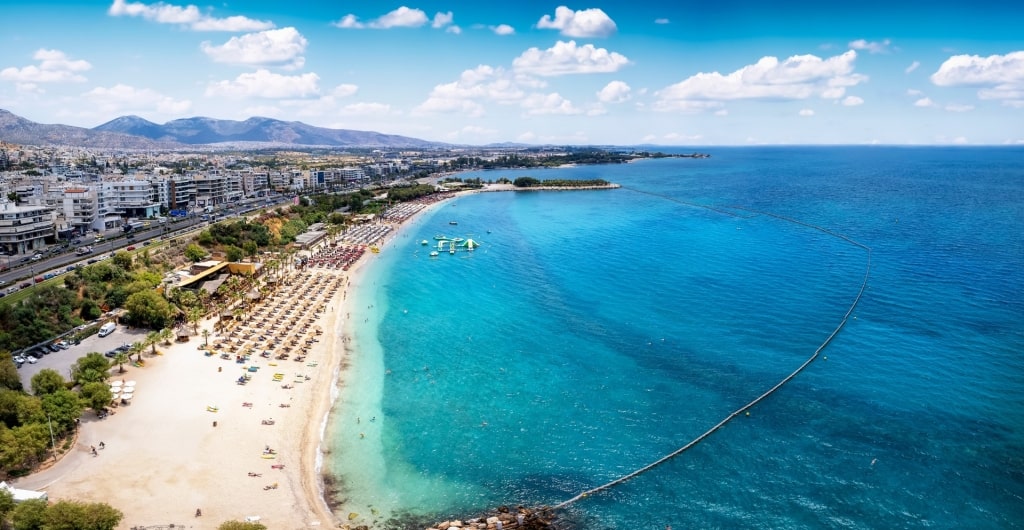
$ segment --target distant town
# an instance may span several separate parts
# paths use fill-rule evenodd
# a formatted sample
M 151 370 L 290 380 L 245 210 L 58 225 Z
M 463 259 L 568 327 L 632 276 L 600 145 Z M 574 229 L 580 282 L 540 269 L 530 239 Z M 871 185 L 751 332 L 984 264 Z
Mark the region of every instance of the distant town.
M 193 217 L 211 220 L 240 213 L 243 207 L 269 206 L 273 200 L 313 193 L 338 193 L 376 186 L 387 186 L 474 169 L 548 167 L 568 164 L 619 163 L 642 157 L 667 156 L 659 153 L 608 151 L 590 148 L 531 148 L 410 150 L 352 149 L 336 152 L 321 149 L 212 152 L 123 152 L 75 147 L 33 147 L 0 142 L 0 253 L 8 258 L 0 261 L 0 272 L 23 261 L 40 258 L 44 253 L 87 242 L 82 239 L 112 231 L 125 232 Z

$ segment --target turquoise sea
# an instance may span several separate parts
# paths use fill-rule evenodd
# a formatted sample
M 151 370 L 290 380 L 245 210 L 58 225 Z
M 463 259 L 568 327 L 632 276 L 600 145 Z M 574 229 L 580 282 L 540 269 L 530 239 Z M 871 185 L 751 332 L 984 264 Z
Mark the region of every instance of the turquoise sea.
M 769 388 L 805 361 L 841 321 L 865 279 L 867 251 L 807 225 L 824 227 L 871 248 L 871 268 L 866 291 L 846 325 L 818 359 L 782 389 L 687 452 L 609 491 L 588 497 L 561 512 L 562 528 L 610 529 L 717 528 L 1024 528 L 1024 152 L 1023 148 L 760 147 L 704 149 L 710 159 L 672 158 L 618 165 L 482 172 L 465 177 L 603 178 L 624 186 L 615 190 L 476 194 L 456 198 L 417 218 L 378 257 L 353 291 L 357 329 L 326 438 L 324 466 L 336 479 L 338 510 L 376 528 L 414 528 L 507 505 L 553 505 L 654 461 L 685 444 Z M 473 238 L 483 244 L 478 250 L 431 258 L 421 242 L 438 234 Z

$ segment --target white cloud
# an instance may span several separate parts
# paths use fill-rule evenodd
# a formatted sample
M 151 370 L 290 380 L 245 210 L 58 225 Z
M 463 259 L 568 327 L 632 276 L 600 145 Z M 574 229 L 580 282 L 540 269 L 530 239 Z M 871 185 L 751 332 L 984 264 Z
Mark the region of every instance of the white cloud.
M 358 86 L 353 84 L 341 84 L 334 88 L 330 95 L 337 97 L 347 97 L 355 94 L 358 90 Z
M 1017 108 L 1024 107 L 1024 51 L 1018 51 L 1003 55 L 993 55 L 985 57 L 966 55 L 955 55 L 946 60 L 935 73 L 930 76 L 931 81 L 938 86 L 979 86 L 978 97 L 983 100 L 1000 100 L 1005 105 Z
M 851 95 L 845 98 L 840 102 L 844 106 L 858 106 L 863 104 L 864 100 L 860 97 Z
M 150 89 L 138 88 L 122 84 L 118 84 L 111 87 L 97 87 L 81 95 L 90 102 L 90 110 L 99 114 L 110 116 L 131 113 L 178 115 L 189 110 L 192 102 L 188 100 L 178 100 Z
M 952 112 L 966 112 L 970 111 L 974 109 L 974 105 L 967 105 L 949 104 L 944 107 L 945 110 Z
M 921 96 L 923 95 L 923 91 L 916 89 L 908 89 L 907 91 L 907 95 L 913 97 Z
M 915 107 L 920 107 L 924 108 L 937 106 L 929 97 L 925 97 L 915 101 L 914 104 Z
M 939 86 L 988 85 L 1024 84 L 1024 51 L 1018 51 L 1003 55 L 993 55 L 986 57 L 982 57 L 974 55 L 959 55 L 953 56 L 946 60 L 930 78 L 933 83 Z
M 700 73 L 656 92 L 659 99 L 655 106 L 656 110 L 680 110 L 689 111 L 719 107 L 721 101 L 748 99 L 775 100 L 795 100 L 819 97 L 826 99 L 840 99 L 845 93 L 845 88 L 866 81 L 868 77 L 853 72 L 856 52 L 851 50 L 839 55 L 824 59 L 811 55 L 793 56 L 781 62 L 776 58 L 769 56 L 763 57 L 755 64 L 746 66 L 727 75 L 716 72 Z
M 306 60 L 302 55 L 305 51 L 308 41 L 293 27 L 284 28 L 253 33 L 231 38 L 225 44 L 218 46 L 203 41 L 201 48 L 214 62 L 232 64 L 259 65 L 274 65 L 295 68 L 301 68 Z
M 108 10 L 109 16 L 120 16 L 139 17 L 159 23 L 180 25 L 196 31 L 220 31 L 235 32 L 258 31 L 274 28 L 273 22 L 255 20 L 242 16 L 235 16 L 224 18 L 217 18 L 202 14 L 194 4 L 183 7 L 160 2 L 148 5 L 140 2 L 127 2 L 123 0 L 115 0 Z
M 631 87 L 623 81 L 616 81 L 610 82 L 597 93 L 598 100 L 604 103 L 620 103 L 626 101 L 630 98 Z
M 532 94 L 523 99 L 520 106 L 526 110 L 527 114 L 534 115 L 571 115 L 583 113 L 582 111 L 574 107 L 571 101 L 567 100 L 557 93 L 552 93 L 548 94 Z
M 280 75 L 264 69 L 260 69 L 255 72 L 241 74 L 234 80 L 227 80 L 210 83 L 205 92 L 206 97 L 220 96 L 231 97 L 290 98 L 300 98 L 313 97 L 319 95 L 318 81 L 320 77 L 313 73 L 309 73 L 293 76 Z
M 806 117 L 814 116 L 815 114 L 814 110 L 804 108 L 806 109 L 801 109 L 798 113 L 799 116 Z
M 667 18 L 659 18 L 654 20 L 655 24 L 663 25 L 665 24 L 669 24 L 670 20 Z
M 920 65 L 920 62 L 915 60 L 905 69 L 905 73 L 908 74 L 918 69 Z
M 340 20 L 332 25 L 346 29 L 361 29 L 365 28 L 378 29 L 388 29 L 400 27 L 414 28 L 424 26 L 431 21 L 423 10 L 402 6 L 367 23 L 363 23 L 353 14 L 346 15 Z M 446 15 L 439 13 L 435 16 L 434 24 L 444 20 Z M 450 11 L 446 16 L 451 16 Z M 432 26 L 438 28 L 442 26 Z
M 535 47 L 526 50 L 520 56 L 513 60 L 513 67 L 515 71 L 534 75 L 551 76 L 570 74 L 593 73 L 607 73 L 614 72 L 630 62 L 626 57 L 618 53 L 595 47 L 591 44 L 577 46 L 575 41 L 558 41 L 554 46 L 546 50 L 542 51 Z
M 448 11 L 447 13 L 443 13 L 439 12 L 435 14 L 432 23 L 432 28 L 441 28 L 452 24 L 454 17 L 452 12 Z
M 55 50 L 39 49 L 33 55 L 33 59 L 39 61 L 37 65 L 31 65 L 20 68 L 10 67 L 0 70 L 0 80 L 22 83 L 21 88 L 24 89 L 36 83 L 77 82 L 84 82 L 88 79 L 78 73 L 90 70 L 93 66 L 85 60 L 70 60 L 63 51 Z
M 714 112 L 714 115 L 719 116 L 728 116 L 729 114 L 728 110 L 726 109 L 721 109 Z
M 342 115 L 351 116 L 376 116 L 394 114 L 391 105 L 387 104 L 371 102 L 362 102 L 346 105 L 340 111 Z
M 863 39 L 859 39 L 849 43 L 849 48 L 856 50 L 863 50 L 873 54 L 888 53 L 891 42 L 888 38 L 882 41 L 872 41 L 870 42 Z
M 456 81 L 435 86 L 426 101 L 414 109 L 413 114 L 418 115 L 441 113 L 461 113 L 476 117 L 482 116 L 484 112 L 483 106 L 475 100 L 484 100 L 507 104 L 520 100 L 525 96 L 517 77 L 501 68 L 496 68 L 486 65 L 481 65 L 474 69 L 464 71 Z
M 500 25 L 488 27 L 496 34 L 502 36 L 512 35 L 516 32 L 513 27 L 507 24 L 498 24 Z
M 615 33 L 617 29 L 615 22 L 601 9 L 595 8 L 575 11 L 565 6 L 559 6 L 556 10 L 554 20 L 549 15 L 545 15 L 537 22 L 537 27 L 541 29 L 558 29 L 563 36 L 579 38 L 606 37 Z
M 965 145 L 969 143 L 967 138 L 963 136 L 959 136 L 952 139 L 951 143 L 959 145 Z
M 674 133 L 668 133 L 663 136 L 663 139 L 672 142 L 684 141 L 689 142 L 697 141 L 703 139 L 703 135 L 699 134 L 687 135 L 682 134 L 672 132 Z
M 360 29 L 366 26 L 359 22 L 357 17 L 353 14 L 348 14 L 343 17 L 339 21 L 332 24 L 336 27 L 346 29 Z

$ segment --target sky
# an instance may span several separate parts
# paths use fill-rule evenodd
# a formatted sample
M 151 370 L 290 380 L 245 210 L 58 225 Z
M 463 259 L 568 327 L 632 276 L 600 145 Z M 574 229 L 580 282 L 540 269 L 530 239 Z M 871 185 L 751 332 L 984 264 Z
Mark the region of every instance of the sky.
M 864 0 L 859 2 L 702 0 L 587 0 L 583 3 L 520 1 L 263 1 L 188 3 L 117 0 L 40 1 L 5 4 L 0 42 L 0 108 L 39 123 L 94 127 L 121 116 L 135 115 L 156 123 L 198 116 L 234 121 L 260 116 L 331 128 L 371 131 L 473 146 L 503 142 L 535 144 L 708 146 L 715 145 L 814 144 L 996 145 L 1024 144 L 1024 2 L 924 0 Z

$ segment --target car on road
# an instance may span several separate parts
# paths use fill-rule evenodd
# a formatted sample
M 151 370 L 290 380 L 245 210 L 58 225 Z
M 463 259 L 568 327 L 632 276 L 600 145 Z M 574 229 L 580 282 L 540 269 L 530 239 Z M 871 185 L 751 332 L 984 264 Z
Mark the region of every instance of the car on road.
M 87 264 L 93 264 L 99 261 L 99 259 L 97 258 L 93 258 L 88 260 L 87 259 Z
M 131 245 L 127 247 L 126 248 L 127 251 L 132 251 L 136 250 L 136 247 L 133 245 Z
M 4 280 L 0 279 L 0 286 L 2 286 L 6 284 L 6 280 Z

